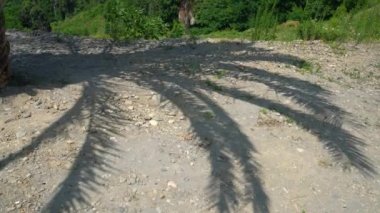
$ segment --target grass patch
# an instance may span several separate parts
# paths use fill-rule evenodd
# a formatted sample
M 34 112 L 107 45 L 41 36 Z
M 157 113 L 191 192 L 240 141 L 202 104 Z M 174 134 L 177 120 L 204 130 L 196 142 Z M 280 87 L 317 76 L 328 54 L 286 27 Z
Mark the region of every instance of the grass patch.
M 52 31 L 57 33 L 61 33 L 66 35 L 87 36 L 98 38 L 110 38 L 110 36 L 106 34 L 105 29 L 105 20 L 103 16 L 103 8 L 104 8 L 103 4 L 99 4 L 72 17 L 68 18 L 63 21 L 56 22 L 52 23 Z
M 281 41 L 291 41 L 299 39 L 298 34 L 298 28 L 300 24 L 298 21 L 291 21 L 291 20 L 279 25 L 278 25 L 276 30 L 275 39 Z
M 313 72 L 314 67 L 312 63 L 305 60 L 303 60 L 299 62 L 295 66 L 299 68 L 298 71 L 303 74 L 312 74 Z
M 303 74 L 317 74 L 321 73 L 321 66 L 317 64 L 312 64 L 314 63 L 304 60 L 301 61 L 296 63 L 295 66 L 299 68 L 298 71 L 299 72 Z

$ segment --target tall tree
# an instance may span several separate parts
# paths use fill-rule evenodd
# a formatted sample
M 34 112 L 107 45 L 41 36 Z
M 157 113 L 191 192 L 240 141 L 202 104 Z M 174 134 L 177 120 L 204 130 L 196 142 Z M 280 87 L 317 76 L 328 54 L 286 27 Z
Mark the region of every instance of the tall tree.
M 0 87 L 4 87 L 7 82 L 10 76 L 9 63 L 8 54 L 9 56 L 10 47 L 9 43 L 6 39 L 5 34 L 5 22 L 3 6 L 4 6 L 5 0 L 0 0 Z

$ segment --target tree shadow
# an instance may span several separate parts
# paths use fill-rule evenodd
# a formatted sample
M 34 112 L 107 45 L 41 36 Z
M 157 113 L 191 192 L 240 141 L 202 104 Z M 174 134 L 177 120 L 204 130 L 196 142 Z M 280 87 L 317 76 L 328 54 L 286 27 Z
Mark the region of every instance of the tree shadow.
M 253 212 L 269 212 L 270 200 L 265 191 L 260 175 L 261 166 L 255 157 L 258 153 L 253 143 L 240 129 L 238 124 L 229 116 L 227 112 L 208 96 L 204 91 L 209 90 L 203 76 L 212 75 L 220 68 L 229 70 L 232 77 L 264 84 L 283 96 L 288 97 L 307 110 L 306 112 L 291 107 L 283 103 L 260 97 L 256 94 L 231 87 L 219 85 L 218 93 L 262 107 L 274 110 L 293 119 L 298 125 L 316 135 L 327 148 L 336 161 L 352 165 L 365 175 L 370 176 L 377 174 L 375 168 L 361 150 L 364 141 L 342 128 L 342 122 L 348 114 L 329 100 L 330 92 L 310 82 L 260 69 L 255 69 L 234 63 L 238 61 L 264 61 L 294 65 L 302 64 L 303 60 L 293 56 L 274 53 L 266 49 L 253 47 L 255 45 L 232 42 L 212 43 L 204 42 L 190 47 L 182 41 L 139 43 L 127 46 L 110 46 L 109 43 L 100 47 L 102 50 L 96 54 L 80 53 L 80 44 L 68 43 L 69 54 L 54 55 L 50 54 L 33 54 L 27 53 L 14 55 L 17 61 L 23 61 L 28 67 L 13 65 L 16 76 L 28 76 L 21 81 L 29 84 L 28 88 L 50 89 L 85 81 L 84 92 L 74 107 L 21 150 L 0 160 L 0 170 L 36 149 L 47 138 L 59 134 L 58 129 L 73 120 L 82 118 L 85 113 L 89 119 L 89 129 L 97 130 L 88 132 L 83 146 L 69 174 L 56 190 L 55 194 L 43 210 L 47 212 L 54 212 L 77 208 L 77 204 L 88 204 L 87 190 L 95 191 L 102 181 L 96 171 L 110 172 L 114 169 L 107 160 L 107 156 L 118 152 L 110 137 L 119 133 L 115 130 L 127 120 L 110 98 L 118 93 L 111 90 L 114 86 L 107 81 L 113 78 L 119 78 L 136 83 L 160 94 L 178 107 L 191 122 L 192 131 L 196 134 L 201 146 L 208 152 L 211 170 L 208 192 L 211 207 L 215 207 L 221 212 L 234 211 L 237 204 L 252 204 Z M 4 97 L 17 94 L 20 90 L 10 88 L 0 93 Z M 206 118 L 203 113 L 210 113 L 214 116 L 212 120 Z M 244 181 L 241 187 L 237 182 L 240 175 Z M 240 173 L 233 172 L 237 165 Z

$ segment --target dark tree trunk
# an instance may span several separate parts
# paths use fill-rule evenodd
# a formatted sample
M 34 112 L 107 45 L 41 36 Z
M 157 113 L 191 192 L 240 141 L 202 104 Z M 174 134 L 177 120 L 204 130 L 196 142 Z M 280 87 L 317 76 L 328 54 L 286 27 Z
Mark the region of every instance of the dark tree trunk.
M 6 39 L 5 34 L 5 23 L 3 7 L 5 2 L 5 0 L 0 0 L 0 88 L 4 86 L 8 82 L 10 75 L 9 65 L 9 61 L 8 54 L 9 56 L 10 47 L 9 43 Z

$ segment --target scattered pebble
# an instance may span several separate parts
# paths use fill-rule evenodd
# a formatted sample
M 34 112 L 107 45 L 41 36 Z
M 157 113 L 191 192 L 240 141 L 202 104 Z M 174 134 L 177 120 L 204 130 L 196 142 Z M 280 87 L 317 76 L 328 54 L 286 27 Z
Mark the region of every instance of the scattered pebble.
M 154 120 L 151 120 L 149 121 L 150 125 L 154 126 L 158 126 L 158 121 Z

